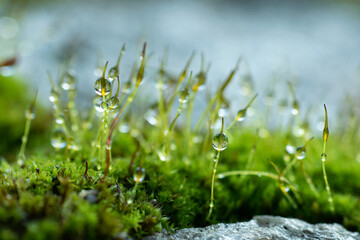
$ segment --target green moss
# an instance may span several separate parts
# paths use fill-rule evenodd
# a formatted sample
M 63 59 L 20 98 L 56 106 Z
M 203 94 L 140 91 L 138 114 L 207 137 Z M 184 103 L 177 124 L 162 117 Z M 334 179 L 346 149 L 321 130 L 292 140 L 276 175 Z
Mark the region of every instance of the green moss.
M 215 132 L 205 124 L 199 124 L 199 132 L 194 132 L 191 127 L 182 122 L 181 114 L 173 130 L 166 133 L 174 116 L 168 103 L 181 92 L 180 87 L 174 86 L 175 92 L 163 92 L 164 98 L 156 120 L 165 124 L 154 126 L 144 121 L 142 112 L 136 112 L 136 107 L 144 102 L 135 102 L 130 112 L 123 111 L 119 125 L 128 124 L 129 133 L 122 133 L 115 128 L 111 146 L 111 160 L 108 176 L 104 178 L 106 154 L 95 154 L 90 160 L 91 145 L 101 124 L 94 120 L 92 128 L 83 128 L 87 120 L 77 119 L 79 126 L 72 128 L 70 116 L 65 115 L 66 125 L 70 130 L 69 135 L 80 143 L 80 149 L 44 150 L 50 141 L 44 132 L 53 130 L 52 126 L 45 126 L 37 138 L 30 134 L 29 141 L 32 154 L 28 154 L 24 167 L 11 163 L 11 158 L 0 158 L 0 239 L 107 239 L 132 237 L 139 238 L 166 229 L 204 226 L 211 223 L 247 220 L 258 214 L 270 214 L 299 218 L 311 222 L 337 222 L 352 230 L 360 231 L 360 203 L 359 199 L 360 165 L 355 158 L 360 143 L 341 131 L 332 131 L 327 144 L 328 159 L 326 165 L 329 182 L 333 193 L 335 212 L 331 213 L 323 180 L 321 164 L 322 138 L 315 138 L 307 148 L 306 158 L 296 162 L 285 176 L 292 185 L 269 177 L 265 174 L 279 174 L 267 159 L 271 160 L 280 172 L 288 163 L 283 159 L 289 133 L 278 129 L 268 130 L 268 136 L 263 135 L 255 142 L 257 126 L 249 125 L 245 128 L 236 124 L 228 134 L 229 147 L 221 153 L 215 183 L 215 205 L 210 219 L 206 220 L 209 207 L 213 158 L 215 151 L 210 144 Z M 0 115 L 1 127 L 9 129 L 5 134 L 9 141 L 0 145 L 5 156 L 16 156 L 24 124 L 24 111 L 31 98 L 23 92 L 24 86 L 13 80 L 13 84 L 6 83 L 4 87 L 11 89 L 9 95 L 1 95 L 0 105 L 14 114 Z M 225 100 L 219 91 L 203 120 L 208 116 L 210 123 L 215 123 L 217 112 Z M 242 175 L 220 178 L 219 174 L 235 170 L 264 171 L 265 175 Z M 146 179 L 137 182 L 132 178 L 136 167 L 144 167 Z M 319 194 L 315 194 L 305 179 L 300 161 L 304 163 L 305 168 Z M 105 151 L 109 129 L 103 125 L 104 133 L 100 148 Z M 192 90 L 188 101 L 193 105 L 197 88 L 188 87 Z M 292 136 L 298 147 L 305 144 L 304 138 Z M 168 161 L 161 161 L 159 156 L 165 152 L 168 156 Z M 42 122 L 49 116 L 41 113 L 37 121 Z M 43 145 L 36 147 L 30 141 L 41 141 Z M 108 115 L 109 125 L 117 111 Z M 27 96 L 20 100 L 17 104 L 14 96 Z M 282 190 L 293 185 L 297 190 L 289 188 L 287 192 Z M 35 120 L 31 132 L 38 128 Z M 62 99 L 65 111 L 68 103 Z M 163 76 L 164 85 L 169 80 Z M 182 70 L 180 78 L 186 77 Z M 297 207 L 289 202 L 290 197 Z M 174 108 L 180 106 L 174 103 Z M 263 125 L 260 130 L 266 130 Z

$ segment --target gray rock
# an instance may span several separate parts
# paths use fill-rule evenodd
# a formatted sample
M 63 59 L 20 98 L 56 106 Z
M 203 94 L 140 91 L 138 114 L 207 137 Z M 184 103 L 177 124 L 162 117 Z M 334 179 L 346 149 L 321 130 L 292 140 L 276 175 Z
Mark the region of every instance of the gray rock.
M 202 228 L 191 228 L 178 230 L 173 234 L 160 233 L 156 235 L 145 238 L 147 240 L 160 240 L 165 239 L 169 240 L 184 239 L 199 240 L 203 239 L 210 240 L 250 239 L 265 240 L 275 239 L 278 240 L 289 239 L 293 240 L 298 239 L 325 239 L 330 240 L 334 239 L 355 240 L 360 240 L 360 234 L 357 232 L 349 232 L 342 226 L 338 224 L 310 224 L 304 221 L 298 219 L 273 216 L 268 216 L 255 216 L 250 222 L 241 222 L 229 224 L 220 223 Z

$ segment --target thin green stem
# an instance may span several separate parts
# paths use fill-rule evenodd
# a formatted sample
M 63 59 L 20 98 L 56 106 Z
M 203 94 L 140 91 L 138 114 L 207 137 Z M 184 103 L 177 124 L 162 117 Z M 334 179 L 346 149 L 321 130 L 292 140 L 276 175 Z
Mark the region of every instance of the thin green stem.
M 211 189 L 211 195 L 209 207 L 209 212 L 206 219 L 209 220 L 210 217 L 212 213 L 214 205 L 214 191 L 215 179 L 217 168 L 218 163 L 221 151 L 217 151 L 216 157 L 214 159 L 214 166 L 212 174 Z
M 330 186 L 328 182 L 328 180 L 325 167 L 325 161 L 322 161 L 322 166 L 324 178 L 325 183 L 326 187 L 326 189 L 328 196 L 328 201 L 330 205 L 330 209 L 333 214 L 335 210 L 332 196 Z
M 18 160 L 22 160 L 25 161 L 25 150 L 28 139 L 28 137 L 30 129 L 32 119 L 27 117 L 25 125 L 25 129 L 24 134 L 21 139 L 22 141 L 22 142 L 19 154 L 18 155 Z
M 325 162 L 327 157 L 326 152 L 326 145 L 329 134 L 328 121 L 327 109 L 325 104 L 324 103 L 325 117 L 325 121 L 323 133 L 323 152 L 321 155 L 322 165 L 324 180 L 326 186 L 326 190 L 328 195 L 328 200 L 330 207 L 331 212 L 334 213 L 335 211 L 335 209 L 331 192 L 330 185 L 329 185 L 325 167 Z
M 218 173 L 218 178 L 221 179 L 229 176 L 244 175 L 251 175 L 260 177 L 264 176 L 278 181 L 279 177 L 278 175 L 271 173 L 262 171 L 244 170 L 238 170 L 236 171 L 231 171 L 219 174 Z M 283 182 L 289 185 L 289 186 L 293 191 L 297 191 L 296 187 L 293 185 L 291 183 L 288 179 L 282 176 L 281 175 L 280 180 Z

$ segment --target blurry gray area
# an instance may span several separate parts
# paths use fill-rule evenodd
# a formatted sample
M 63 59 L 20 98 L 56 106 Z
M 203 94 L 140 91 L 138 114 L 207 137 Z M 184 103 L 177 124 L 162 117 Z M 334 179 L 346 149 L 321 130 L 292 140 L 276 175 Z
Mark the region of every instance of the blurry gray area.
M 165 233 L 160 233 L 156 235 L 144 238 L 148 240 L 178 240 L 189 239 L 208 240 L 206 239 L 221 240 L 225 239 L 228 240 L 236 239 L 240 240 L 257 239 L 295 240 L 312 239 L 322 239 L 335 240 L 339 239 L 358 240 L 360 239 L 360 234 L 357 232 L 350 232 L 338 224 L 317 224 L 313 225 L 298 219 L 269 216 L 255 216 L 250 222 L 241 222 L 229 224 L 220 223 L 202 228 L 195 228 L 181 229 L 173 234 L 169 235 Z
M 169 48 L 168 70 L 174 74 L 179 74 L 193 50 L 197 53 L 190 70 L 198 72 L 200 64 L 200 54 L 204 52 L 206 60 L 211 62 L 208 86 L 212 89 L 222 82 L 234 66 L 239 57 L 244 58 L 240 66 L 240 72 L 227 91 L 227 96 L 233 103 L 233 110 L 244 106 L 251 96 L 241 96 L 240 91 L 241 75 L 251 72 L 255 85 L 255 91 L 259 93 L 259 102 L 263 101 L 267 90 L 273 88 L 278 98 L 288 97 L 289 93 L 286 82 L 291 81 L 295 82 L 297 96 L 303 108 L 310 106 L 321 116 L 323 115 L 322 103 L 326 103 L 330 112 L 343 102 L 345 95 L 358 95 L 360 87 L 358 72 L 360 61 L 360 16 L 359 5 L 327 1 L 268 1 L 166 1 L 58 1 L 51 3 L 30 3 L 18 18 L 18 33 L 11 40 L 1 39 L 1 57 L 18 53 L 20 61 L 17 71 L 29 80 L 34 88 L 39 88 L 41 99 L 46 102 L 50 88 L 46 73 L 47 69 L 55 76 L 59 71 L 60 63 L 70 55 L 75 57 L 72 65 L 79 80 L 79 96 L 87 102 L 94 95 L 93 84 L 97 77 L 93 74 L 99 59 L 109 60 L 109 67 L 114 65 L 122 45 L 126 43 L 127 51 L 121 62 L 121 78 L 127 80 L 132 64 L 136 61 L 144 41 L 148 42 L 148 51 L 153 53 L 147 68 L 147 82 L 154 82 L 159 64 L 165 48 Z M 155 90 L 143 94 L 157 99 Z M 203 107 L 204 103 L 199 102 L 199 107 Z

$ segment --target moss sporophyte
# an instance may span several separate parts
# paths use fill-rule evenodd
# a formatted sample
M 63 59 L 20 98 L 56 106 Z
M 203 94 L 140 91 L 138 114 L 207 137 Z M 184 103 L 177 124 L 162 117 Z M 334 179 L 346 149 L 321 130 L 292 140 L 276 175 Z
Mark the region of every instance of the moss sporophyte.
M 12 165 L 0 157 L 0 240 L 11 235 L 15 239 L 51 238 L 66 239 L 96 239 L 139 238 L 166 229 L 203 226 L 220 221 L 232 222 L 250 219 L 256 214 L 269 214 L 300 218 L 312 222 L 340 222 L 350 229 L 360 230 L 360 204 L 358 200 L 358 187 L 360 166 L 353 155 L 358 154 L 359 136 L 344 130 L 332 132 L 332 139 L 340 139 L 337 143 L 328 140 L 329 132 L 327 109 L 325 105 L 325 122 L 321 116 L 322 140 L 310 126 L 309 113 L 300 108 L 301 95 L 296 93 L 293 83 L 288 82 L 290 104 L 282 99 L 278 102 L 276 90 L 256 94 L 254 81 L 249 70 L 242 74 L 245 61 L 238 61 L 215 91 L 202 92 L 209 81 L 210 66 L 201 54 L 200 68 L 196 71 L 192 65 L 197 56 L 193 52 L 178 73 L 174 75 L 167 67 L 167 51 L 162 58 L 157 75 L 146 78 L 149 59 L 145 42 L 139 58 L 132 68 L 128 80 L 123 81 L 120 71 L 125 49 L 123 45 L 112 68 L 109 61 L 99 67 L 99 74 L 94 80 L 94 100 L 89 112 L 79 109 L 76 104 L 77 88 L 76 74 L 67 63 L 57 82 L 48 73 L 51 86 L 50 98 L 53 108 L 53 127 L 49 130 L 39 131 L 38 118 L 45 117 L 38 113 L 35 118 L 35 93 L 25 114 L 25 129 L 18 138 L 20 150 L 15 160 L 19 163 Z M 231 103 L 227 88 L 237 85 L 239 78 L 242 96 L 237 102 Z M 273 117 L 272 108 L 289 116 L 288 122 L 273 123 L 269 127 L 267 119 Z M 145 88 L 152 85 L 156 88 L 157 98 L 152 101 Z M 202 109 L 198 101 L 202 94 L 209 95 L 207 105 Z M 48 151 L 44 142 L 49 142 L 56 151 Z M 262 115 L 262 99 L 267 110 Z M 327 162 L 326 154 L 333 157 Z M 6 121 L 0 116 L 0 124 Z M 238 110 L 232 114 L 230 109 Z

